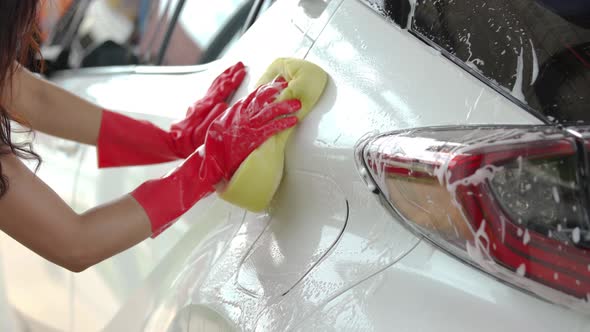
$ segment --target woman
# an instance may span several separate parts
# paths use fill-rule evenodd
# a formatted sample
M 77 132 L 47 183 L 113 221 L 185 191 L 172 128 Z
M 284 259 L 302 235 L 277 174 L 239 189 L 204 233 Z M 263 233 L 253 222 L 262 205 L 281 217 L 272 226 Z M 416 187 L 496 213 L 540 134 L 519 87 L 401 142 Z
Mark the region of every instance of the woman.
M 206 96 L 189 108 L 186 118 L 165 131 L 147 122 L 137 120 L 102 109 L 63 90 L 35 76 L 18 64 L 32 58 L 38 48 L 34 42 L 37 31 L 35 22 L 38 0 L 0 0 L 0 229 L 41 256 L 72 271 L 79 272 L 134 245 L 150 236 L 155 237 L 195 204 L 200 199 L 214 191 L 214 187 L 229 179 L 244 159 L 270 136 L 295 125 L 298 120 L 290 114 L 301 108 L 298 100 L 273 103 L 275 96 L 288 85 L 283 79 L 261 87 L 229 108 L 224 102 L 239 86 L 245 75 L 245 69 L 241 62 L 229 68 L 214 81 Z M 40 159 L 28 146 L 11 142 L 11 120 L 49 134 L 97 146 L 99 167 L 151 164 L 185 158 L 184 162 L 162 178 L 145 182 L 129 194 L 80 214 L 75 213 L 67 204 L 25 166 L 20 159 Z

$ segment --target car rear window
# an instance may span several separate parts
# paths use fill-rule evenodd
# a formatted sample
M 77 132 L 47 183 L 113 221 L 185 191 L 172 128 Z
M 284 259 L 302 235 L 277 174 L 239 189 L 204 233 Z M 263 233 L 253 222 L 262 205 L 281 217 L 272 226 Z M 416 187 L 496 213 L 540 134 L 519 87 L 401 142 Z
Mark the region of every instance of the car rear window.
M 537 111 L 558 122 L 577 122 L 590 121 L 590 1 L 585 0 L 373 0 L 361 0 L 394 23 L 408 29 L 423 40 L 437 48 L 445 55 L 495 88 L 500 92 L 529 110 Z

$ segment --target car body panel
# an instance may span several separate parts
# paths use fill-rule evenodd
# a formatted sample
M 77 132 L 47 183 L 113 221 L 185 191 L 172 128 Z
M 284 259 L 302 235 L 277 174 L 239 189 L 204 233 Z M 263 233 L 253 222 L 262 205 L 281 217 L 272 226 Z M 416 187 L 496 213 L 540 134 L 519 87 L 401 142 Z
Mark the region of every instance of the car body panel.
M 239 267 L 236 278 L 237 286 L 254 297 L 276 297 L 285 294 L 308 274 L 328 253 L 340 238 L 348 219 L 348 208 L 346 196 L 335 182 L 329 176 L 307 172 L 296 171 L 284 179 L 283 190 L 277 193 L 273 206 L 289 207 L 276 209 L 272 216 L 272 221 L 251 247 Z
M 257 229 L 245 240 L 233 239 L 237 243 L 235 251 L 228 249 L 218 263 L 214 265 L 205 281 L 190 282 L 201 279 L 202 271 L 185 270 L 180 275 L 180 282 L 161 304 L 166 311 L 155 310 L 142 328 L 155 331 L 181 325 L 178 317 L 198 319 L 199 315 L 185 312 L 206 306 L 214 311 L 233 327 L 248 330 L 284 330 L 296 325 L 320 307 L 361 281 L 393 264 L 407 253 L 418 243 L 418 239 L 392 220 L 391 216 L 376 200 L 363 183 L 358 180 L 351 152 L 355 143 L 366 133 L 376 130 L 387 130 L 424 125 L 458 123 L 538 123 L 537 119 L 520 109 L 476 79 L 459 69 L 449 65 L 448 61 L 411 36 L 401 31 L 393 36 L 400 38 L 391 44 L 392 52 L 401 45 L 416 52 L 405 54 L 381 53 L 368 57 L 353 56 L 362 52 L 363 46 L 356 38 L 364 35 L 363 29 L 374 31 L 375 21 L 369 26 L 349 25 L 353 14 L 374 15 L 367 8 L 354 2 L 343 2 L 329 24 L 324 28 L 305 58 L 321 66 L 329 73 L 331 79 L 322 98 L 300 127 L 287 150 L 286 184 L 281 190 L 296 190 L 295 186 L 306 181 L 289 179 L 305 172 L 328 175 L 340 187 L 349 204 L 349 216 L 343 234 L 323 259 L 283 296 L 276 296 L 281 292 L 265 292 L 264 282 L 251 282 L 259 287 L 255 293 L 240 284 L 239 267 L 249 260 L 249 252 L 263 236 L 276 236 L 272 224 L 289 222 L 272 218 L 266 230 Z M 423 99 L 424 94 L 440 90 L 445 83 L 431 78 L 417 90 L 418 84 L 424 80 L 428 69 L 442 78 L 454 77 L 458 91 L 448 88 L 449 97 L 437 103 Z M 268 257 L 250 265 L 249 270 L 263 275 L 272 259 Z M 383 48 L 383 42 L 377 35 L 374 40 L 364 40 L 364 48 Z M 411 58 L 426 59 L 428 68 L 418 61 L 415 66 L 408 65 Z M 271 210 L 278 212 L 288 208 L 275 201 Z M 261 217 L 249 213 L 244 225 L 248 225 L 251 218 L 257 223 Z M 263 248 L 270 251 L 278 244 L 270 241 Z M 403 81 L 395 80 L 404 75 L 416 78 Z M 378 68 L 392 68 L 391 72 L 378 72 Z M 347 51 L 351 64 L 342 61 Z M 384 32 L 392 28 L 383 21 Z M 297 255 L 295 249 L 283 255 Z M 314 248 L 307 240 L 304 247 Z M 467 270 L 473 268 L 458 264 Z M 310 227 L 308 236 L 314 235 Z M 184 327 L 191 326 L 189 319 Z
M 539 120 L 404 30 L 393 26 L 358 1 L 305 1 L 285 0 L 276 2 L 229 51 L 223 59 L 207 65 L 192 67 L 183 73 L 161 73 L 149 67 L 132 67 L 131 72 L 70 71 L 56 76 L 57 83 L 109 109 L 128 111 L 134 117 L 147 119 L 167 128 L 172 120 L 182 118 L 188 105 L 205 92 L 210 81 L 223 69 L 241 59 L 248 67 L 248 75 L 233 99 L 245 96 L 273 60 L 285 56 L 303 58 L 319 65 L 331 76 L 323 96 L 298 128 L 287 147 L 284 182 L 268 212 L 249 213 L 212 196 L 198 204 L 157 240 L 149 240 L 72 278 L 72 303 L 76 308 L 74 329 L 118 331 L 196 331 L 202 328 L 258 330 L 433 330 L 447 331 L 500 328 L 511 330 L 533 327 L 542 332 L 564 327 L 576 331 L 588 330 L 589 316 L 545 302 L 508 286 L 442 252 L 409 231 L 385 208 L 358 175 L 354 160 L 354 145 L 366 134 L 422 126 L 457 124 L 540 124 Z M 136 185 L 169 169 L 173 164 L 96 171 L 94 147 L 80 147 L 79 184 L 74 191 L 74 206 L 81 211 L 132 190 Z
M 382 272 L 364 281 L 332 301 L 292 329 L 296 331 L 388 331 L 395 327 L 395 331 L 500 331 L 589 331 L 590 323 L 587 317 L 539 300 L 500 282 L 466 265 L 429 244 L 423 241 L 407 256 Z

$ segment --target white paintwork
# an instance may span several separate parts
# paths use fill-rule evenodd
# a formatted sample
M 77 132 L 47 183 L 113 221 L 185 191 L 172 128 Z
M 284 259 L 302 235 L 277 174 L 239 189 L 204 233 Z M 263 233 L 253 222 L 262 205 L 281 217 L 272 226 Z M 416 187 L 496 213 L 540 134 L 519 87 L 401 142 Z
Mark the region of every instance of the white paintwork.
M 586 331 L 590 330 L 590 322 L 588 318 L 559 307 L 538 301 L 531 301 L 531 297 L 499 282 L 467 266 L 425 242 L 421 242 L 419 246 L 402 260 L 380 273 L 364 281 L 333 300 L 297 326 L 296 331 L 438 331 L 442 332 L 465 331 Z
M 531 124 L 539 121 L 405 32 L 390 25 L 356 0 L 328 1 L 320 14 L 312 1 L 283 0 L 274 5 L 220 61 L 195 68 L 195 73 L 183 75 L 134 74 L 105 76 L 70 73 L 62 75 L 56 82 L 111 109 L 124 110 L 166 126 L 173 119 L 182 117 L 187 105 L 204 92 L 212 78 L 229 64 L 242 59 L 248 66 L 249 76 L 235 97 L 244 96 L 271 61 L 280 56 L 304 57 L 325 69 L 331 77 L 324 95 L 291 139 L 287 149 L 285 180 L 268 214 L 248 213 L 212 197 L 200 203 L 157 240 L 149 240 L 72 278 L 71 300 L 64 296 L 72 322 L 66 329 L 91 331 L 103 328 L 109 331 L 184 331 L 238 329 L 268 331 L 297 330 L 332 330 L 465 331 L 482 330 L 588 331 L 590 317 L 543 301 L 505 285 L 425 243 L 404 228 L 372 195 L 358 176 L 353 160 L 353 145 L 368 132 L 441 124 Z M 78 185 L 71 191 L 74 208 L 83 210 L 131 190 L 142 181 L 158 175 L 173 164 L 96 171 L 93 147 L 80 148 L 81 163 L 72 158 L 66 162 L 78 165 Z M 15 296 L 9 297 L 23 313 L 37 313 L 36 319 L 61 329 L 49 313 L 35 311 L 38 307 Z M 50 277 L 36 274 L 39 283 Z M 5 271 L 12 267 L 5 262 Z
M 328 252 L 335 244 L 344 230 L 348 216 L 346 197 L 337 184 L 327 176 L 313 173 L 295 171 L 291 175 L 286 177 L 282 187 L 288 188 L 277 194 L 274 206 L 289 207 L 276 209 L 272 216 L 273 220 L 256 241 L 241 263 L 236 278 L 237 284 L 243 291 L 256 297 L 267 296 L 274 297 L 283 295 L 298 283 Z M 313 243 L 309 246 L 302 246 L 302 243 Z M 295 251 L 298 255 L 289 255 Z

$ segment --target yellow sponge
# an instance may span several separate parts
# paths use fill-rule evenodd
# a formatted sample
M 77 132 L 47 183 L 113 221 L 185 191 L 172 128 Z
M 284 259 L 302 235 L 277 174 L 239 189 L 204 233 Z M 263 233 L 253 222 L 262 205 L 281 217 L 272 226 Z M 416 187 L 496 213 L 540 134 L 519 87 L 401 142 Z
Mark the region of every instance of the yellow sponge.
M 290 128 L 270 138 L 257 149 L 250 154 L 239 167 L 228 184 L 218 196 L 233 204 L 254 212 L 259 212 L 265 209 L 270 203 L 279 186 L 283 173 L 285 144 L 295 128 Z M 283 91 L 277 100 L 280 101 L 294 98 L 300 100 L 302 105 L 296 116 L 301 120 L 307 115 L 320 98 L 326 85 L 328 77 L 325 71 L 318 66 L 305 60 L 290 58 L 279 58 L 272 63 L 258 82 L 257 86 L 270 82 L 278 76 L 285 78 L 289 83 L 288 87 Z

